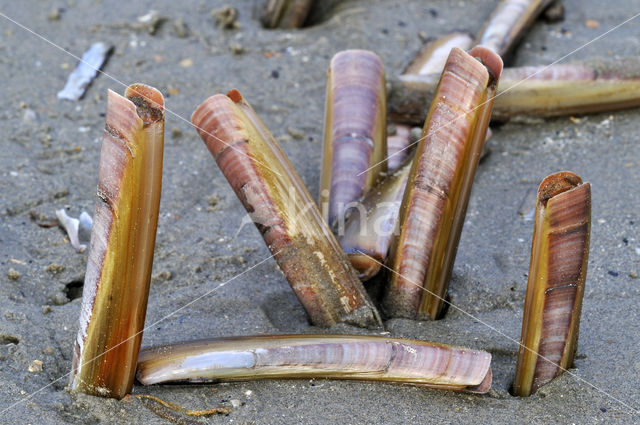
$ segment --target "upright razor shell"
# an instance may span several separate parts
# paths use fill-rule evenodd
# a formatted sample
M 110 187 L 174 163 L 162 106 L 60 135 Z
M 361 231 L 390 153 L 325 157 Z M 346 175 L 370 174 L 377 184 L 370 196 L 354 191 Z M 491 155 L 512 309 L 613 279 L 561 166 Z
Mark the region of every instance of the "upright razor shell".
M 233 90 L 226 95 L 215 95 L 204 101 L 193 114 L 192 121 L 209 150 L 240 200 L 249 213 L 285 276 L 315 325 L 329 327 L 341 321 L 364 327 L 382 326 L 379 315 L 333 234 L 328 227 L 295 169 L 263 123 L 238 91 Z
M 302 379 L 321 378 L 390 382 L 423 386 L 432 388 L 484 393 L 489 391 L 492 378 L 490 353 L 482 351 L 416 340 L 374 336 L 344 335 L 276 335 L 270 336 L 236 337 L 210 339 L 144 349 L 138 363 L 137 380 L 145 385 L 172 382 L 211 382 L 282 378 L 287 379 L 298 378 Z
M 387 170 L 385 158 L 387 154 L 386 139 L 386 90 L 383 66 L 378 56 L 371 52 L 362 50 L 348 50 L 336 54 L 332 59 L 328 74 L 325 115 L 324 143 L 320 190 L 320 204 L 323 214 L 328 209 L 328 222 L 332 227 L 338 219 L 344 219 L 344 214 L 349 205 L 361 198 Z
M 128 87 L 123 97 L 109 90 L 105 130 L 100 159 L 97 194 L 80 317 L 80 325 L 75 346 L 71 384 L 73 390 L 106 397 L 122 398 L 131 390 L 144 324 L 152 265 L 161 188 L 164 129 L 164 101 L 160 92 L 146 85 L 135 84 Z
M 401 233 L 393 242 L 390 263 L 392 271 L 383 303 L 386 310 L 391 316 L 437 318 L 441 312 L 463 224 L 473 179 L 484 142 L 491 112 L 495 88 L 502 69 L 502 62 L 499 56 L 486 48 L 476 47 L 468 54 L 459 49 L 453 49 L 447 62 L 423 131 L 423 138 L 418 146 L 403 199 L 400 212 Z
M 568 172 L 560 172 L 547 177 L 542 182 L 538 190 L 531 258 L 523 318 L 523 325 L 513 390 L 515 395 L 528 396 L 568 368 L 572 367 L 577 345 L 580 317 L 587 269 L 590 233 L 590 213 L 591 207 L 590 184 L 584 182 L 575 174 Z

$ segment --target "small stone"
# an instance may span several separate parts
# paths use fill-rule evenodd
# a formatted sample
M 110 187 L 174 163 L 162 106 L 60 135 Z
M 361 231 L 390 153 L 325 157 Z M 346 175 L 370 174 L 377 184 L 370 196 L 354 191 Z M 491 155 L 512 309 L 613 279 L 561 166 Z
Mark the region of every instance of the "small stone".
M 628 275 L 630 275 L 628 276 L 634 279 L 638 278 L 638 272 L 634 270 L 630 271 Z
M 241 28 L 237 21 L 238 13 L 236 9 L 230 6 L 225 6 L 218 9 L 211 10 L 211 15 L 215 20 L 217 25 L 225 29 L 236 29 Z
M 48 346 L 44 348 L 43 351 L 44 354 L 50 355 L 54 353 L 54 348 L 50 346 Z
M 596 20 L 590 19 L 586 21 L 585 22 L 585 26 L 588 28 L 593 29 L 597 29 L 600 25 L 598 21 Z
M 230 403 L 234 409 L 237 409 L 241 404 L 240 400 L 236 399 L 232 399 L 231 398 Z
M 160 27 L 167 19 L 166 17 L 162 16 L 156 10 L 151 10 L 150 12 L 144 15 L 137 18 L 137 20 L 142 27 L 145 28 L 150 35 L 155 35 Z
M 245 48 L 239 43 L 230 43 L 229 46 L 228 45 L 230 51 L 235 55 L 240 55 L 244 53 L 245 52 Z
M 42 307 L 42 310 L 41 310 L 43 314 L 47 314 L 52 312 L 53 310 L 51 306 L 47 305 L 46 305 Z
M 207 197 L 207 201 L 209 205 L 209 207 L 214 208 L 219 204 L 220 200 L 220 198 L 216 195 L 214 194 Z
M 58 274 L 64 271 L 65 269 L 65 267 L 63 265 L 55 263 L 51 263 L 46 267 L 46 271 L 47 271 L 53 274 Z
M 272 70 L 270 76 L 272 77 L 270 78 L 278 79 L 280 75 L 279 76 L 279 71 L 277 70 Z
M 33 109 L 29 108 L 25 108 L 23 114 L 22 119 L 22 123 L 25 125 L 34 125 L 38 123 L 38 116 L 36 112 Z
M 61 9 L 59 8 L 55 8 L 48 14 L 47 19 L 52 22 L 60 20 L 61 16 Z
M 50 295 L 49 296 L 49 300 L 55 305 L 60 306 L 65 304 L 69 302 L 69 299 L 61 292 L 57 292 Z
M 8 273 L 7 272 L 9 280 L 14 280 L 14 281 L 19 279 L 21 275 L 18 271 L 12 268 L 9 268 Z
M 617 272 L 612 270 L 608 270 L 608 274 L 614 277 L 616 277 L 620 274 Z
M 185 21 L 181 18 L 178 18 L 173 21 L 173 31 L 177 38 L 185 38 L 189 36 L 190 35 L 190 31 L 188 26 Z
M 181 67 L 191 67 L 193 64 L 193 60 L 189 58 L 188 58 L 181 60 L 179 63 Z
M 174 127 L 171 131 L 171 136 L 173 139 L 177 139 L 181 138 L 183 134 L 181 130 L 178 128 Z
M 43 370 L 43 362 L 40 360 L 34 360 L 30 365 L 28 368 L 28 371 L 33 373 L 40 372 Z
M 173 273 L 170 271 L 169 271 L 166 270 L 161 272 L 156 275 L 158 279 L 167 280 L 167 281 L 172 279 L 173 277 Z
M 298 129 L 294 127 L 289 126 L 288 128 L 287 126 L 287 131 L 294 139 L 298 139 L 299 140 L 304 138 L 305 137 L 305 133 L 301 130 Z
M 544 20 L 548 23 L 555 23 L 562 22 L 564 19 L 565 11 L 564 7 L 560 1 L 556 1 L 549 6 L 543 13 Z

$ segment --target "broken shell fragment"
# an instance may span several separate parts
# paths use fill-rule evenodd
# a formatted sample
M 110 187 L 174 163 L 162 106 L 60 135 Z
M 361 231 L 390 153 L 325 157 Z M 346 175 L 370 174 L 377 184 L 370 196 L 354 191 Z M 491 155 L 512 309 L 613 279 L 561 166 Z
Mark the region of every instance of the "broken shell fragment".
M 500 81 L 495 101 L 492 119 L 503 121 L 520 116 L 532 116 L 547 117 L 586 114 L 610 111 L 640 106 L 640 60 L 632 57 L 615 60 L 602 59 L 537 67 L 505 68 Z M 437 87 L 437 80 L 430 76 L 402 75 L 388 81 L 388 110 L 390 119 L 397 123 L 418 124 L 423 122 L 430 103 Z
M 550 4 L 552 0 L 503 0 L 494 11 L 482 29 L 476 37 L 477 44 L 489 48 L 501 56 L 506 55 L 509 51 L 519 40 L 523 35 L 526 30 L 535 20 L 544 9 Z
M 287 157 L 255 112 L 238 91 L 232 90 L 226 95 L 215 95 L 204 101 L 193 114 L 192 121 L 209 150 L 240 200 L 250 215 L 285 276 L 307 312 L 313 324 L 326 327 L 343 322 L 365 327 L 381 326 L 381 321 L 375 308 L 336 239 L 326 224 L 302 181 Z
M 131 391 L 144 324 L 153 257 L 161 186 L 164 127 L 164 101 L 160 91 L 142 84 L 135 84 L 126 88 L 125 98 L 109 90 L 106 121 L 99 166 L 97 195 L 80 316 L 80 327 L 76 340 L 71 378 L 71 390 L 108 397 L 121 398 Z
M 323 155 L 320 189 L 320 206 L 324 211 L 328 205 L 328 223 L 333 227 L 337 220 L 345 220 L 344 214 L 351 204 L 363 196 L 378 180 L 387 169 L 385 159 L 387 155 L 386 138 L 386 92 L 383 66 L 378 56 L 371 52 L 362 50 L 348 50 L 336 54 L 333 58 L 328 72 Z
M 547 177 L 542 182 L 538 190 L 529 274 L 524 310 L 522 332 L 513 388 L 514 396 L 528 396 L 568 368 L 572 367 L 577 346 L 578 334 L 585 280 L 587 271 L 590 231 L 591 196 L 589 183 L 583 183 L 579 176 L 569 172 L 560 172 Z
M 398 214 L 411 167 L 411 160 L 404 165 L 378 185 L 370 190 L 362 201 L 350 216 L 340 237 L 340 242 L 352 265 L 358 271 L 360 279 L 364 281 L 374 277 L 386 261 L 392 239 L 399 232 L 398 221 Z
M 392 316 L 437 318 L 441 313 L 465 216 L 472 183 L 485 138 L 497 82 L 502 69 L 502 60 L 487 48 L 476 47 L 468 54 L 457 48 L 452 50 L 441 78 L 435 98 L 424 126 L 423 137 L 417 148 L 399 214 L 401 233 L 393 240 L 390 262 L 392 272 L 383 303 L 386 311 Z
M 212 382 L 283 378 L 324 378 L 390 382 L 415 385 L 433 388 L 483 393 L 489 392 L 491 384 L 491 355 L 487 352 L 416 340 L 371 336 L 343 335 L 278 335 L 270 336 L 234 337 L 210 339 L 143 349 L 140 355 L 136 379 L 144 385 L 172 382 Z
M 88 87 L 110 55 L 112 48 L 104 43 L 99 42 L 93 44 L 83 55 L 81 61 L 69 76 L 64 88 L 56 94 L 59 99 L 78 100 L 82 98 Z
M 55 211 L 56 216 L 58 220 L 59 225 L 63 227 L 67 234 L 72 247 L 79 253 L 84 252 L 87 246 L 84 242 L 88 241 L 86 234 L 91 231 L 92 223 L 91 215 L 83 211 L 78 219 L 69 216 L 63 208 Z

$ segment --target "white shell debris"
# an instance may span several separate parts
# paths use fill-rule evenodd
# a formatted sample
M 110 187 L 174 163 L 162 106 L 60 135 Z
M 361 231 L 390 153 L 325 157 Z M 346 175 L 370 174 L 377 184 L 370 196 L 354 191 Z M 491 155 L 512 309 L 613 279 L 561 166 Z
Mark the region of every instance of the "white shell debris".
M 88 242 L 90 235 L 92 224 L 92 219 L 90 215 L 83 211 L 78 219 L 68 216 L 64 209 L 56 210 L 56 215 L 60 224 L 68 234 L 71 245 L 78 252 L 84 252 L 87 246 L 87 243 L 81 243 L 81 239 L 84 242 Z
M 64 89 L 58 92 L 57 97 L 60 99 L 79 100 L 84 94 L 88 86 L 95 77 L 109 55 L 112 47 L 100 42 L 93 44 L 83 55 L 81 60 L 77 67 L 72 72 L 69 76 Z

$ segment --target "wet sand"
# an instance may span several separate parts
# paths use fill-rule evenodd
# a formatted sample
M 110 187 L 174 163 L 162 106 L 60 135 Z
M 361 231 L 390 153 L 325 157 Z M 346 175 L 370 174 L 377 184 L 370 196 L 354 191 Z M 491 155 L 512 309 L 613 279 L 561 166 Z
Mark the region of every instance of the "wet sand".
M 400 73 L 422 45 L 421 36 L 434 37 L 456 29 L 477 32 L 498 1 L 416 1 L 352 0 L 328 10 L 316 24 L 302 30 L 263 30 L 253 15 L 254 0 L 230 2 L 238 9 L 240 29 L 226 30 L 216 26 L 210 10 L 224 6 L 223 2 L 72 2 L 1 1 L 0 11 L 78 57 L 95 41 L 113 44 L 113 54 L 101 74 L 79 102 L 56 99 L 77 60 L 0 16 L 0 73 L 3 77 L 0 127 L 3 138 L 0 159 L 0 410 L 2 423 L 109 423 L 160 424 L 168 421 L 136 396 L 119 401 L 68 393 L 67 389 L 87 253 L 75 254 L 61 228 L 38 226 L 43 218 L 54 218 L 56 209 L 65 208 L 72 217 L 93 209 L 107 88 L 123 94 L 125 85 L 139 81 L 159 88 L 166 97 L 167 114 L 162 196 L 144 346 L 215 336 L 287 333 L 377 333 L 342 325 L 326 330 L 310 327 L 304 312 L 253 225 L 242 226 L 246 213 L 188 121 L 193 110 L 205 97 L 234 88 L 241 90 L 280 142 L 315 197 L 319 182 L 326 71 L 331 57 L 341 49 L 358 48 L 374 50 L 381 58 L 389 75 Z M 197 419 L 176 414 L 183 423 L 631 423 L 640 421 L 628 406 L 640 410 L 640 312 L 640 196 L 640 146 L 638 139 L 640 109 L 579 117 L 542 120 L 515 120 L 495 128 L 488 144 L 492 152 L 478 168 L 449 292 L 453 305 L 444 319 L 435 322 L 394 319 L 384 322 L 389 335 L 456 344 L 489 351 L 493 356 L 494 389 L 481 396 L 395 385 L 326 380 L 264 381 L 212 385 L 134 386 L 134 394 L 150 394 L 193 410 L 229 406 L 231 414 Z M 522 219 L 517 212 L 525 197 L 547 174 L 570 169 L 592 184 L 593 198 L 591 247 L 576 367 L 526 400 L 513 397 L 508 392 L 514 372 L 527 277 L 533 223 Z M 506 62 L 511 65 L 542 65 L 555 61 L 638 13 L 640 1 L 612 2 L 566 0 L 565 21 L 552 24 L 538 21 Z M 640 55 L 637 21 L 632 21 L 571 55 L 570 59 Z M 153 9 L 166 19 L 152 35 L 135 20 Z M 188 25 L 189 35 L 173 26 L 180 18 Z

